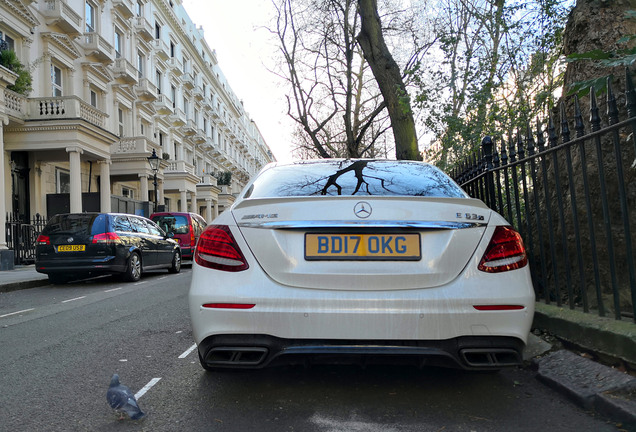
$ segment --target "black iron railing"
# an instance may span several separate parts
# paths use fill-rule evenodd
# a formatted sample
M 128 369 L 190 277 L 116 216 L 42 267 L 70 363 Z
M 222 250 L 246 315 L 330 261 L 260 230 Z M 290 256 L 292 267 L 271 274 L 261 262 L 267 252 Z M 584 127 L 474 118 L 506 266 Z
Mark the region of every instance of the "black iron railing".
M 7 245 L 8 249 L 14 250 L 14 264 L 32 264 L 35 260 L 35 247 L 37 238 L 46 224 L 46 218 L 38 214 L 30 220 L 25 220 L 14 214 L 7 214 L 5 230 Z
M 537 121 L 536 130 L 529 123 L 525 131 L 519 131 L 503 143 L 486 136 L 478 154 L 471 155 L 453 171 L 452 176 L 471 196 L 482 199 L 491 208 L 503 215 L 523 236 L 529 256 L 534 285 L 538 300 L 588 312 L 594 311 L 603 317 L 610 312 L 617 320 L 627 316 L 636 322 L 636 273 L 633 250 L 636 227 L 636 95 L 630 76 L 627 72 L 625 94 L 626 120 L 620 121 L 617 101 L 608 79 L 607 96 L 604 107 L 607 114 L 604 125 L 595 95 L 591 91 L 589 103 L 589 121 L 586 127 L 578 97 L 572 103 L 573 123 L 567 116 L 566 104 L 560 104 L 560 123 L 557 128 L 552 114 L 544 121 Z M 575 137 L 571 136 L 570 125 L 574 125 Z

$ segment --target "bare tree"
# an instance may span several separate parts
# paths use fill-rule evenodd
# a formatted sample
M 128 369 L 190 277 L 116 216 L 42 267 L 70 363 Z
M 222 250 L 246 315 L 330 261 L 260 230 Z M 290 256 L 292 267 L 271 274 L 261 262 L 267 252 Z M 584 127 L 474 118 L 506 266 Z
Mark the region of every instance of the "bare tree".
M 381 91 L 388 110 L 395 142 L 397 159 L 421 160 L 418 148 L 415 123 L 407 89 L 403 80 L 400 68 L 393 58 L 386 44 L 378 10 L 377 0 L 358 0 L 359 14 L 361 18 L 361 29 L 357 38 L 363 50 L 365 59 L 369 63 Z
M 389 126 L 385 105 L 355 37 L 360 26 L 355 0 L 275 0 L 277 17 L 275 29 L 270 29 L 277 38 L 283 61 L 279 74 L 291 85 L 288 97 L 288 115 L 296 121 L 301 131 L 297 152 L 301 157 L 316 156 L 324 158 L 337 157 L 364 157 L 375 153 L 373 148 L 378 139 L 383 136 Z

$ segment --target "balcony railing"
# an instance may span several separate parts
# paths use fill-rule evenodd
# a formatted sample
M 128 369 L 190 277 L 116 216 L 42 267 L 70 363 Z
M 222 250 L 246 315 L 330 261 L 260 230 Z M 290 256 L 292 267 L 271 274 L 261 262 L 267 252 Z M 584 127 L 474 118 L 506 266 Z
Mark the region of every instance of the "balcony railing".
M 154 147 L 153 142 L 144 136 L 139 136 L 137 137 L 131 137 L 121 138 L 119 142 L 113 144 L 112 149 L 113 154 L 129 154 L 133 153 L 138 154 L 146 154 L 150 153 Z
M 186 162 L 182 160 L 175 161 L 170 161 L 168 166 L 164 172 L 166 174 L 175 174 L 184 173 L 194 175 L 195 170 L 193 165 Z
M 182 80 L 184 87 L 190 90 L 194 88 L 195 84 L 194 83 L 194 79 L 191 73 L 187 72 L 189 73 L 184 73 L 182 77 Z
M 26 115 L 27 98 L 24 96 L 7 89 L 4 89 L 4 98 L 6 110 L 8 115 L 18 118 L 24 118 Z
M 170 121 L 172 125 L 176 127 L 185 125 L 186 123 L 186 116 L 184 112 L 184 111 L 179 108 L 175 108 L 174 110 L 174 114 L 170 116 Z
M 115 8 L 122 14 L 124 18 L 129 18 L 133 16 L 134 12 L 133 5 L 131 0 L 112 0 L 112 3 Z
M 155 84 L 151 82 L 148 78 L 141 78 L 135 88 L 138 98 L 145 101 L 156 101 L 158 94 L 158 90 Z
M 153 29 L 149 21 L 145 17 L 141 16 L 134 19 L 134 27 L 136 31 L 141 37 L 143 39 L 147 42 L 151 41 L 154 38 Z
M 155 39 L 153 42 L 153 47 L 157 56 L 164 60 L 166 60 L 170 57 L 168 45 L 162 40 L 160 39 Z
M 117 58 L 115 62 L 113 70 L 115 77 L 119 78 L 129 83 L 137 83 L 139 71 L 127 60 L 123 58 Z
M 171 57 L 168 61 L 168 64 L 171 69 L 172 73 L 176 76 L 180 76 L 183 74 L 182 65 L 180 61 L 175 57 Z
M 94 107 L 88 104 L 76 96 L 66 96 L 68 97 L 36 98 L 32 98 L 28 99 L 28 108 L 27 119 L 34 120 L 57 120 L 80 119 L 97 126 L 104 128 L 106 124 L 106 114 Z
M 82 17 L 78 14 L 67 4 L 61 0 L 45 0 L 41 4 L 40 12 L 45 18 L 46 25 L 57 25 L 60 29 L 68 34 L 75 35 L 82 33 Z
M 87 56 L 92 56 L 102 62 L 109 63 L 113 62 L 115 55 L 114 48 L 101 36 L 97 33 L 92 32 L 90 33 L 84 33 L 80 43 L 84 49 Z
M 154 103 L 155 108 L 158 114 L 173 114 L 174 110 L 172 101 L 165 95 L 160 94 L 162 95 L 158 95 L 157 99 Z
M 181 130 L 186 135 L 194 135 L 196 132 L 196 126 L 194 121 L 190 119 L 191 120 L 187 120 L 185 124 Z

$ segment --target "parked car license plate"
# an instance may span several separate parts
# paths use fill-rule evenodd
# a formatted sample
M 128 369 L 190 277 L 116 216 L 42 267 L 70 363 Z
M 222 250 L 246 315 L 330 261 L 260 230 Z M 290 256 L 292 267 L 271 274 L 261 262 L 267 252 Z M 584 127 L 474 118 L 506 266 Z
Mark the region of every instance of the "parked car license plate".
M 402 234 L 307 234 L 305 236 L 305 259 L 310 260 L 403 260 L 416 261 L 421 259 L 420 242 L 420 233 Z
M 85 251 L 85 245 L 81 244 L 83 245 L 59 245 L 58 248 L 58 252 L 68 252 Z

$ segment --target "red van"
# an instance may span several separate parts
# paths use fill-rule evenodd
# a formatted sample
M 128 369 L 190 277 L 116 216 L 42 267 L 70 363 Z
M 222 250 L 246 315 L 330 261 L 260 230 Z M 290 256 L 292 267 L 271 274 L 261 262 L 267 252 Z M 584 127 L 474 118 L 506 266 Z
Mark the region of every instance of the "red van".
M 204 219 L 199 215 L 195 213 L 173 212 L 163 212 L 159 213 L 153 213 L 149 218 L 154 222 L 168 234 L 173 233 L 174 239 L 180 244 L 182 255 L 182 259 L 187 260 L 191 260 L 200 235 L 207 225 Z

